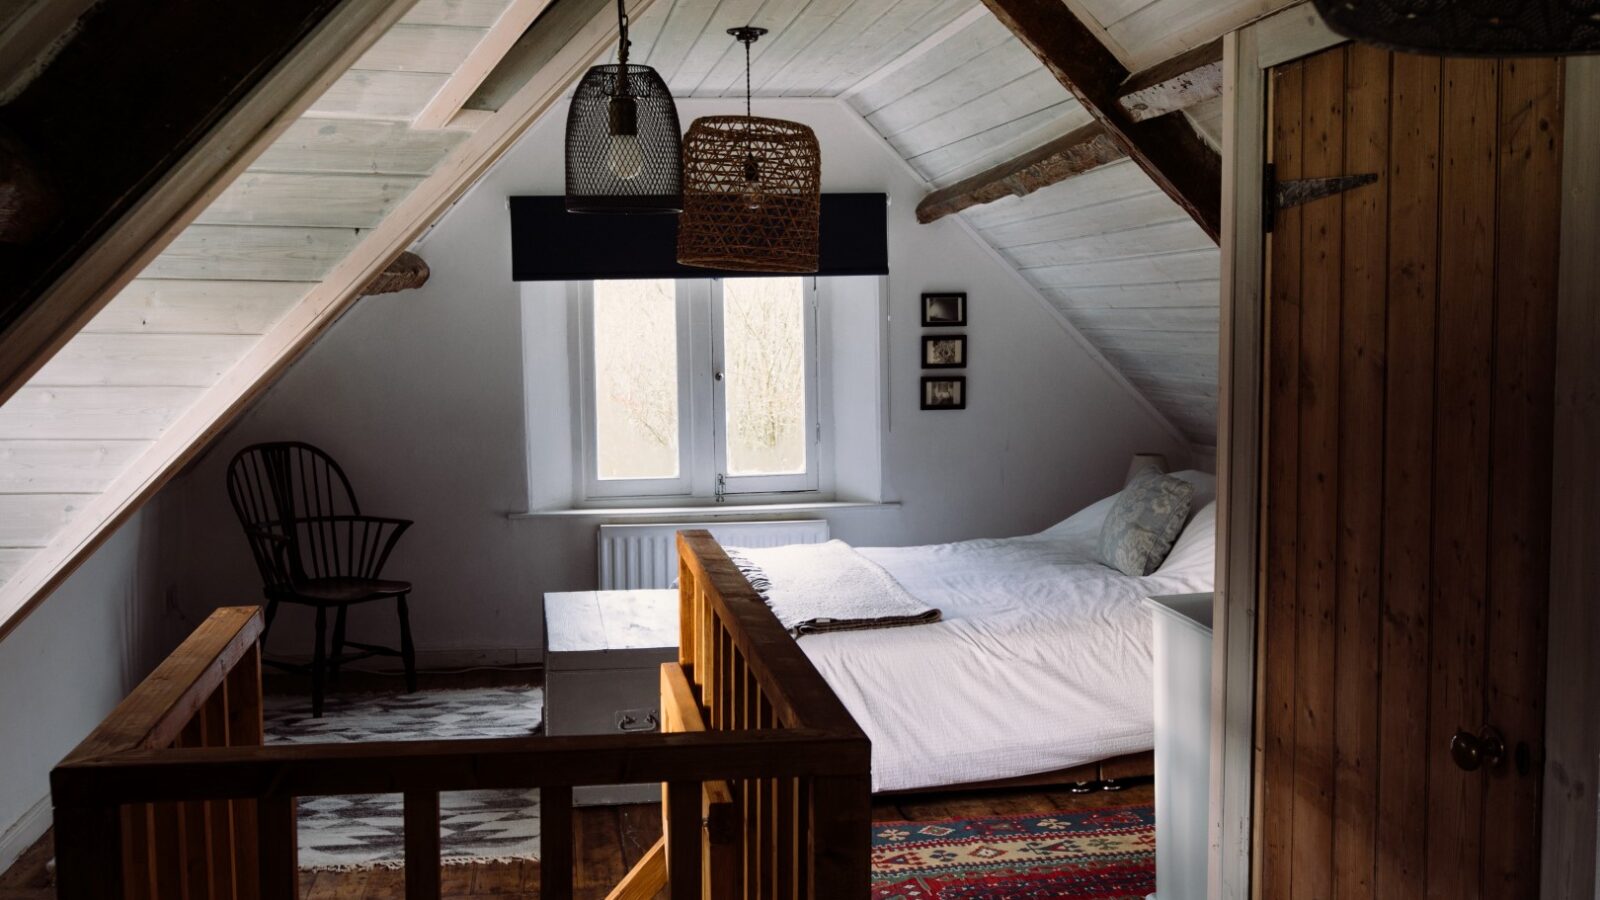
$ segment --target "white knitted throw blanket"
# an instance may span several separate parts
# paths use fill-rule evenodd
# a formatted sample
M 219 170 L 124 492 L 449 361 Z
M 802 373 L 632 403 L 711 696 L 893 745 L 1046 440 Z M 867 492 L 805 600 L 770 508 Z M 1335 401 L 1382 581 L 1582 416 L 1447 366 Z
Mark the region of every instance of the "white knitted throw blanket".
M 917 600 L 886 571 L 840 540 L 817 544 L 805 544 L 768 548 L 727 548 L 728 555 L 766 601 L 784 627 L 796 635 L 924 624 L 939 621 L 941 612 Z

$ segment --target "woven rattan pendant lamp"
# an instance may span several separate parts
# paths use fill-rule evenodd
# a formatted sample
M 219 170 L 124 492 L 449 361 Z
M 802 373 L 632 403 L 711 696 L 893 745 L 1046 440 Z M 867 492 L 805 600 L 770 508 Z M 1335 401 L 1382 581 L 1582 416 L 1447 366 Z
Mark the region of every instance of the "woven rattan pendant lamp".
M 684 138 L 684 210 L 679 222 L 678 262 L 683 265 L 732 271 L 806 273 L 818 270 L 820 203 L 820 147 L 812 129 L 800 123 L 751 115 L 750 46 L 767 30 L 753 27 L 729 29 L 729 33 L 745 46 L 747 79 L 747 113 L 743 116 L 712 116 L 695 119 Z
M 652 67 L 628 64 L 628 17 L 622 0 L 617 0 L 620 38 L 618 64 L 591 67 L 579 83 L 569 110 L 566 134 L 566 205 L 569 212 L 600 213 L 672 213 L 682 210 L 680 130 L 675 104 L 664 81 Z

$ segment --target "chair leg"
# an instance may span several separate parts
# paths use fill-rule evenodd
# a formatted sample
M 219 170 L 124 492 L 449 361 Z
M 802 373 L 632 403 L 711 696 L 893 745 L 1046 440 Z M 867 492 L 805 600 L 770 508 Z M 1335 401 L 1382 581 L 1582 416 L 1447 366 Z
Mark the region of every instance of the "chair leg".
M 402 594 L 397 599 L 397 608 L 400 628 L 401 646 L 401 652 L 407 688 L 407 693 L 415 693 L 417 689 L 417 683 L 415 663 L 415 654 L 409 622 L 408 608 L 406 595 Z
M 346 628 L 346 615 L 348 607 L 340 606 L 337 610 L 333 633 L 333 639 L 329 664 L 330 683 L 335 686 L 339 685 L 340 668 L 344 651 Z
M 312 709 L 314 718 L 321 718 L 323 710 L 325 669 L 326 665 L 326 608 L 318 604 L 316 613 L 315 632 L 315 642 L 312 665 Z

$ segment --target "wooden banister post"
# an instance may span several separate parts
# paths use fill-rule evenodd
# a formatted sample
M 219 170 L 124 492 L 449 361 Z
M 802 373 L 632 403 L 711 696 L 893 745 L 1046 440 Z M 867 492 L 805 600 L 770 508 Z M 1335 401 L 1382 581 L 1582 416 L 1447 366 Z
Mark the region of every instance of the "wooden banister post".
M 61 900 L 99 900 L 103 898 L 121 898 L 124 893 L 122 831 L 122 816 L 119 808 L 111 806 L 57 806 L 54 810 L 55 849 L 57 865 L 57 897 Z
M 404 846 L 405 892 L 406 900 L 438 900 L 441 896 L 440 797 L 436 791 L 414 791 L 404 793 Z
M 574 856 L 572 790 L 570 786 L 540 787 L 540 900 L 571 900 L 573 895 L 574 873 Z
M 871 789 L 869 776 L 814 777 L 811 787 L 810 857 L 812 862 L 811 896 L 818 900 L 859 895 L 861 886 L 870 884 Z
M 702 894 L 702 827 L 701 782 L 675 782 L 668 784 L 667 839 L 667 866 L 671 896 L 675 898 L 700 898 Z
M 258 864 L 261 900 L 298 900 L 298 872 L 295 798 L 287 796 L 274 796 L 257 800 Z

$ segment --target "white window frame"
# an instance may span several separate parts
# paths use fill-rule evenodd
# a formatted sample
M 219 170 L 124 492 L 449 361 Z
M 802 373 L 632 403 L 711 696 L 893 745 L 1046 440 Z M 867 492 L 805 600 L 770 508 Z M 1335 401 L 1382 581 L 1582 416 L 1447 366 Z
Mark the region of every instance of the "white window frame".
M 679 474 L 677 478 L 644 479 L 603 479 L 598 476 L 594 366 L 593 281 L 568 283 L 573 346 L 574 448 L 580 503 L 638 500 L 674 500 L 676 505 L 733 501 L 748 503 L 824 498 L 822 490 L 832 448 L 824 431 L 826 393 L 822 389 L 818 286 L 815 277 L 802 276 L 807 300 L 805 324 L 807 472 L 790 475 L 717 477 L 726 471 L 722 315 L 724 278 L 676 279 L 679 412 Z
M 813 277 L 803 277 L 805 364 L 805 409 L 803 432 L 807 442 L 807 466 L 804 472 L 786 475 L 736 476 L 728 473 L 727 457 L 726 412 L 724 301 L 727 279 L 714 279 L 711 284 L 710 327 L 714 370 L 712 396 L 714 447 L 714 477 L 722 495 L 817 492 L 822 451 L 819 411 L 820 395 L 818 380 L 819 358 L 817 280 Z

